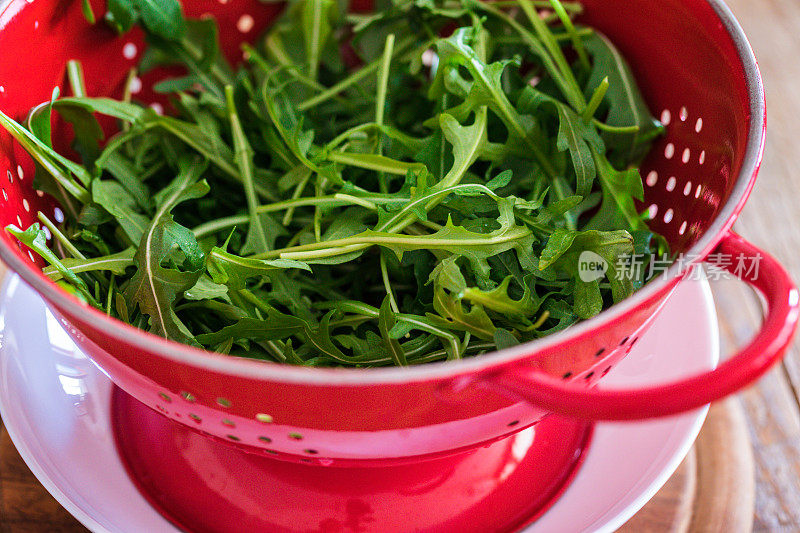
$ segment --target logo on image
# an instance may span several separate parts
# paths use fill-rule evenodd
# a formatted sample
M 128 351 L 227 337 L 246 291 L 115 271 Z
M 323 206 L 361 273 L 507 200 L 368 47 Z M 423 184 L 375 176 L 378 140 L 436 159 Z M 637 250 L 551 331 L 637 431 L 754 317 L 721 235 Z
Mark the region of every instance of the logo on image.
M 603 257 L 592 251 L 583 251 L 579 257 L 579 276 L 582 281 L 586 283 L 590 283 L 604 278 L 608 270 L 609 266 L 607 262 Z

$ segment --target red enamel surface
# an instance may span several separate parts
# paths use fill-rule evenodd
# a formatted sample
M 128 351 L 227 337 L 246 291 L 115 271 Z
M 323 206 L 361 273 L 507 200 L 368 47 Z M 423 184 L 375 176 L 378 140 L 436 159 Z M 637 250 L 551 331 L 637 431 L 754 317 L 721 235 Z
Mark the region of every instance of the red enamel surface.
M 412 531 L 469 533 L 513 531 L 538 517 L 559 497 L 583 461 L 592 427 L 552 416 L 532 428 L 484 448 L 421 463 L 366 468 L 291 464 L 248 453 L 213 440 L 165 418 L 117 389 L 114 395 L 114 423 L 119 450 L 140 490 L 158 510 L 186 531 L 203 532 L 252 531 L 287 532 L 361 532 Z

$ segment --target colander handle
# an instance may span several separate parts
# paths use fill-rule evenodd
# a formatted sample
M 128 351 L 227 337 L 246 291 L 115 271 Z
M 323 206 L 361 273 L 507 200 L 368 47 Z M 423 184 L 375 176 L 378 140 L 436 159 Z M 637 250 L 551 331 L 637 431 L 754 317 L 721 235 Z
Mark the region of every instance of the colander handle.
M 712 371 L 668 384 L 641 389 L 621 390 L 597 390 L 571 384 L 532 369 L 511 369 L 489 379 L 493 385 L 512 392 L 533 404 L 559 414 L 583 419 L 612 421 L 648 419 L 667 416 L 695 409 L 732 394 L 754 382 L 782 358 L 796 330 L 798 318 L 798 290 L 785 269 L 772 257 L 735 234 L 728 233 L 714 252 L 707 258 L 708 262 L 734 273 L 734 266 L 723 257 L 744 257 L 758 262 L 759 268 L 746 273 L 741 279 L 765 296 L 766 309 L 765 318 L 761 329 L 752 341 L 735 355 Z

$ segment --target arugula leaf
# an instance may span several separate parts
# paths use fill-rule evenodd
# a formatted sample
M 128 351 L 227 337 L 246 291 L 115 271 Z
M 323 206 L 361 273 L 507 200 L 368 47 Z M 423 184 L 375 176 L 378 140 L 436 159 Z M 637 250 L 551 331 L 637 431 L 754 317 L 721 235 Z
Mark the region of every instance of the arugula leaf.
M 569 150 L 577 183 L 576 191 L 579 196 L 586 196 L 591 192 L 593 183 L 597 173 L 592 151 L 602 154 L 606 149 L 603 141 L 595 128 L 585 123 L 582 117 L 565 104 L 531 87 L 525 87 L 518 103 L 519 109 L 523 112 L 535 110 L 544 105 L 550 105 L 556 110 L 559 122 L 559 128 L 557 138 L 557 147 L 559 151 Z
M 51 129 L 52 119 L 52 111 L 53 103 L 60 97 L 60 90 L 57 86 L 52 92 L 51 99 L 47 102 L 35 107 L 29 112 L 27 120 L 27 127 L 36 137 L 50 148 L 52 148 L 52 133 Z
M 554 172 L 546 156 L 533 126 L 530 122 L 526 122 L 516 109 L 511 104 L 501 85 L 501 77 L 506 67 L 515 62 L 510 60 L 486 64 L 471 44 L 477 41 L 479 47 L 481 39 L 485 39 L 485 32 L 473 28 L 459 28 L 450 38 L 439 41 L 437 45 L 440 61 L 444 66 L 440 67 L 431 89 L 431 95 L 436 96 L 444 85 L 452 92 L 462 92 L 465 102 L 460 109 L 450 111 L 458 115 L 464 114 L 461 109 L 469 109 L 481 105 L 488 105 L 505 124 L 509 131 L 519 142 L 523 142 L 546 173 L 552 176 Z M 474 81 L 470 84 L 453 71 L 459 66 L 465 66 Z
M 474 304 L 478 304 L 489 310 L 514 319 L 526 321 L 532 317 L 538 312 L 540 305 L 535 299 L 528 283 L 524 284 L 524 293 L 520 299 L 514 299 L 509 294 L 509 288 L 514 276 L 507 276 L 497 288 L 489 291 L 484 291 L 472 287 L 464 289 L 460 294 L 461 298 Z
M 97 179 L 92 184 L 92 198 L 95 203 L 104 209 L 116 219 L 132 243 L 139 243 L 150 223 L 150 218 L 137 211 L 137 203 L 135 198 L 118 183 L 114 181 Z
M 387 350 L 391 355 L 393 362 L 399 366 L 405 366 L 408 364 L 403 349 L 398 341 L 391 337 L 390 333 L 391 329 L 395 326 L 396 322 L 390 307 L 390 298 L 387 296 L 380 308 L 378 325 L 384 343 Z
M 519 345 L 520 342 L 510 331 L 500 328 L 495 331 L 493 338 L 495 344 L 498 350 L 501 350 Z
M 78 299 L 134 326 L 170 339 L 231 355 L 298 365 L 366 368 L 459 359 L 534 340 L 597 314 L 648 282 L 646 273 L 621 272 L 634 252 L 645 262 L 668 252 L 663 238 L 650 232 L 637 210 L 644 188 L 636 166 L 660 131 L 618 50 L 590 28 L 575 26 L 581 5 L 553 0 L 509 0 L 491 4 L 468 0 L 392 0 L 372 15 L 345 13 L 343 3 L 332 0 L 293 0 L 263 37 L 243 47 L 245 63 L 231 66 L 222 54 L 215 20 L 185 20 L 178 0 L 108 0 L 104 20 L 120 34 L 141 26 L 148 44 L 121 100 L 87 96 L 80 63 L 71 60 L 66 67 L 72 96 L 63 99 L 58 92 L 30 111 L 23 125 L 0 113 L 0 125 L 35 159 L 34 187 L 52 194 L 65 211 L 55 222 L 39 212 L 40 226 L 7 229 L 50 264 L 43 271 Z M 133 78 L 155 70 L 170 73 L 154 86 L 172 102 L 167 116 L 131 100 Z M 70 158 L 53 147 L 52 119 L 67 121 L 75 135 Z M 579 262 L 584 254 L 607 266 L 604 277 L 584 281 Z M 107 134 L 106 117 L 116 121 L 119 131 Z
M 605 158 L 593 151 L 593 156 L 597 164 L 599 179 L 603 194 L 602 204 L 598 212 L 587 225 L 587 229 L 614 228 L 622 228 L 632 231 L 646 229 L 646 225 L 636 209 L 635 200 L 643 201 L 644 195 L 643 181 L 638 168 L 618 172 Z
M 584 292 L 589 290 L 578 274 L 580 255 L 584 252 L 592 252 L 603 259 L 607 270 L 605 276 L 610 284 L 614 301 L 618 302 L 632 294 L 634 285 L 625 271 L 619 268 L 620 262 L 630 258 L 634 254 L 633 238 L 627 231 L 621 230 L 608 232 L 591 230 L 581 232 L 559 229 L 551 235 L 540 259 L 540 271 L 549 268 L 566 271 L 574 276 L 575 282 Z M 582 303 L 576 293 L 576 313 L 580 309 L 593 311 L 595 315 L 599 312 L 597 295 L 599 291 L 599 286 L 592 297 L 588 308 L 580 307 Z
M 304 331 L 308 326 L 304 321 L 275 311 L 268 314 L 266 319 L 243 318 L 232 325 L 223 328 L 217 332 L 198 335 L 195 340 L 204 345 L 212 345 L 220 343 L 230 338 L 243 338 L 263 341 L 278 340 Z
M 179 65 L 185 68 L 187 72 L 184 76 L 165 78 L 153 86 L 154 91 L 166 93 L 195 90 L 198 86 L 208 91 L 203 94 L 206 99 L 212 99 L 215 105 L 223 105 L 223 86 L 234 83 L 233 73 L 221 54 L 216 23 L 213 19 L 186 20 L 186 30 L 179 39 L 172 36 L 149 36 L 150 46 L 143 57 L 141 69 L 147 72 L 158 66 L 166 66 Z
M 240 257 L 229 253 L 215 246 L 207 255 L 207 263 L 206 267 L 213 280 L 217 283 L 225 285 L 235 290 L 244 289 L 248 279 L 266 277 L 271 272 L 278 270 L 296 268 L 311 271 L 310 267 L 306 264 L 298 261 L 284 259 L 268 260 L 262 260 Z
M 493 340 L 496 328 L 481 306 L 474 304 L 469 311 L 465 311 L 459 299 L 454 295 L 447 292 L 441 285 L 434 288 L 433 306 L 437 314 L 427 313 L 427 317 L 433 325 L 452 330 L 468 332 L 478 338 L 486 340 Z
M 145 27 L 155 35 L 168 39 L 178 39 L 183 36 L 185 29 L 185 20 L 183 16 L 181 5 L 177 0 L 132 0 Z
M 83 187 L 91 181 L 91 175 L 85 168 L 74 163 L 54 150 L 44 142 L 39 139 L 31 132 L 0 111 L 0 124 L 34 159 L 40 166 L 55 182 L 51 191 L 64 191 L 63 198 L 68 199 L 70 195 L 76 200 L 85 203 L 88 199 L 88 191 Z M 80 181 L 74 181 L 76 177 Z
M 157 210 L 144 234 L 134 257 L 136 271 L 124 293 L 128 306 L 129 313 L 137 306 L 142 313 L 150 316 L 150 330 L 166 338 L 186 343 L 195 343 L 194 338 L 175 312 L 173 305 L 178 296 L 195 284 L 202 273 L 204 265 L 204 255 L 191 231 L 174 221 L 171 212 L 179 203 L 206 195 L 210 189 L 204 181 L 197 181 L 205 168 L 199 160 L 185 160 L 179 174 L 172 183 L 160 192 L 155 198 Z M 184 269 L 164 267 L 164 263 L 174 252 L 176 248 L 182 252 Z
M 622 134 L 605 132 L 603 136 L 610 149 L 620 154 L 620 158 L 630 164 L 638 164 L 647 153 L 654 138 L 663 128 L 659 122 L 653 119 L 629 65 L 615 45 L 601 32 L 596 32 L 582 41 L 593 58 L 593 69 L 586 86 L 586 94 L 590 95 L 601 83 L 607 77 L 611 86 L 605 98 L 608 106 L 608 115 L 606 121 L 612 127 L 637 127 L 635 132 Z
M 47 247 L 47 241 L 45 233 L 38 223 L 34 223 L 28 229 L 24 231 L 14 225 L 7 226 L 6 230 L 23 243 L 38 254 L 44 259 L 67 280 L 76 288 L 83 299 L 96 307 L 100 307 L 89 290 L 85 282 L 81 279 L 72 271 L 64 265 L 60 259 Z
M 65 258 L 60 261 L 61 266 L 50 266 L 43 269 L 43 273 L 55 281 L 63 279 L 67 271 L 77 274 L 83 272 L 104 271 L 108 271 L 120 276 L 124 275 L 127 268 L 133 265 L 134 250 L 132 247 L 117 253 L 99 257 L 87 259 L 73 258 Z M 73 278 L 68 278 L 71 282 Z
M 139 17 L 138 13 L 135 8 L 133 3 L 129 0 L 107 0 L 107 11 L 105 15 L 105 21 L 120 34 L 125 34 L 131 29 Z

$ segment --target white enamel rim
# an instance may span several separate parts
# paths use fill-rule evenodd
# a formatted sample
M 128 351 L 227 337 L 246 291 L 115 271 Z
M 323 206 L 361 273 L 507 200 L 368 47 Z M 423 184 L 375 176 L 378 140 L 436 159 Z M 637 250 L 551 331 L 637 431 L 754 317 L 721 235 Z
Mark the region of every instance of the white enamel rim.
M 86 322 L 91 323 L 108 337 L 120 339 L 142 351 L 177 363 L 237 377 L 296 384 L 361 386 L 421 382 L 484 371 L 522 359 L 541 350 L 557 347 L 573 338 L 599 328 L 638 308 L 662 291 L 685 271 L 674 265 L 663 278 L 656 280 L 629 298 L 594 318 L 554 335 L 515 347 L 478 357 L 454 361 L 431 363 L 414 367 L 366 369 L 335 368 L 327 369 L 300 367 L 220 355 L 170 341 L 115 320 L 110 320 L 103 314 L 82 304 L 42 276 L 34 266 L 18 257 L 4 242 L 0 242 L 0 258 L 48 301 Z M 760 164 L 764 149 L 766 112 L 764 87 L 755 55 L 742 28 L 723 0 L 706 0 L 715 10 L 736 46 L 746 77 L 750 109 L 750 125 L 742 167 L 729 199 L 707 231 L 686 254 L 698 263 L 710 253 L 729 231 L 748 197 Z M 0 3 L 0 11 L 11 0 Z

